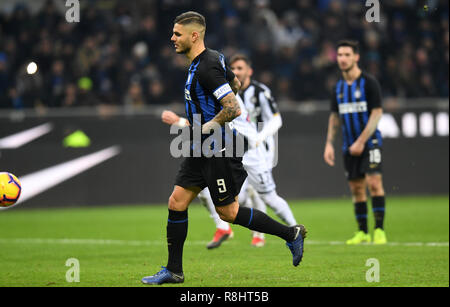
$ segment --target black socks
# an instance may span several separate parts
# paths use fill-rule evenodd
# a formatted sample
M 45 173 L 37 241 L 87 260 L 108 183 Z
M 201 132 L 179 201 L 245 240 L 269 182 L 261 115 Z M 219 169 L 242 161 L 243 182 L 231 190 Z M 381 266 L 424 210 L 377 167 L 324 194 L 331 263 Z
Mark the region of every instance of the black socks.
M 186 241 L 188 226 L 188 216 L 187 211 L 174 211 L 169 209 L 169 214 L 167 228 L 168 257 L 167 269 L 174 273 L 183 273 L 182 262 L 183 250 L 185 239 Z
M 286 226 L 278 222 L 271 218 L 266 214 L 256 209 L 244 207 L 239 207 L 239 210 L 233 223 L 250 229 L 259 232 L 274 235 L 279 237 L 289 242 L 293 241 L 295 234 L 294 228 Z
M 383 196 L 375 196 L 377 197 L 372 197 L 372 208 L 375 220 L 375 228 L 379 228 L 383 229 L 384 225 L 385 209 L 385 197 Z
M 368 233 L 367 218 L 367 202 L 358 202 L 354 204 L 354 209 L 359 229 L 359 230 L 365 232 L 363 233 Z
M 385 207 L 385 196 L 373 196 L 372 199 L 372 210 L 374 215 L 375 221 L 375 228 L 379 228 L 383 229 L 384 225 Z M 367 202 L 359 202 L 354 204 L 355 210 L 355 214 L 358 224 L 359 230 L 363 231 L 368 234 L 367 217 L 368 212 L 367 207 Z
M 168 260 L 167 269 L 172 272 L 178 274 L 183 272 L 182 262 L 184 242 L 186 241 L 188 226 L 188 215 L 187 211 L 174 211 L 169 209 L 169 216 L 167 226 Z M 284 225 L 271 218 L 266 214 L 256 209 L 244 207 L 239 207 L 239 211 L 233 224 L 241 225 L 252 230 L 277 236 L 288 242 L 294 241 L 295 229 Z

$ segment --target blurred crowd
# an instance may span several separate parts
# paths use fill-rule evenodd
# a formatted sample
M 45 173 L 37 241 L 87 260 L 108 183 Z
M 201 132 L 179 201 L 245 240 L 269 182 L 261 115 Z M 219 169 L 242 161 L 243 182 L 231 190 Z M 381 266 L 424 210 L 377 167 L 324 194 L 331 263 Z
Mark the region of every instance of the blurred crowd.
M 170 42 L 174 18 L 184 11 L 195 10 L 203 14 L 207 21 L 206 46 L 222 51 L 228 58 L 236 52 L 244 52 L 252 58 L 256 79 L 268 85 L 281 103 L 299 103 L 303 101 L 328 99 L 337 76 L 335 43 L 340 39 L 349 38 L 361 41 L 361 67 L 379 79 L 385 97 L 448 97 L 449 32 L 447 0 L 403 0 L 381 1 L 381 22 L 370 23 L 366 19 L 367 8 L 363 0 L 149 0 L 143 1 L 95 0 L 81 0 L 80 23 L 67 23 L 64 8 L 49 0 L 36 12 L 32 12 L 25 2 L 6 12 L 0 7 L 0 108 L 89 106 L 103 104 L 124 105 L 135 109 L 143 106 L 182 102 L 187 63 L 185 57 L 176 55 Z M 28 69 L 30 62 L 36 62 L 38 70 L 32 75 Z

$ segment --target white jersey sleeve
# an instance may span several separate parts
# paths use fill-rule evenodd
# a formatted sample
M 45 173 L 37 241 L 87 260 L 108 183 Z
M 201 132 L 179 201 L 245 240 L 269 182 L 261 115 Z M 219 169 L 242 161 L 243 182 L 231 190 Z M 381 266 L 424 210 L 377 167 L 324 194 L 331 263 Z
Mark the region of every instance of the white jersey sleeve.
M 276 134 L 282 126 L 282 119 L 278 107 L 272 94 L 269 88 L 263 84 L 253 81 L 256 87 L 258 87 L 259 115 L 259 121 L 261 121 L 260 126 L 258 128 L 257 142 L 264 142 L 266 149 L 266 158 L 269 168 L 272 169 L 277 163 L 277 159 Z
M 275 114 L 279 114 L 279 110 L 276 102 L 273 96 L 271 91 L 268 87 L 263 84 L 258 82 L 259 83 L 255 83 L 260 87 L 261 91 L 259 93 L 259 98 L 261 110 L 261 114 L 262 120 L 265 124 L 266 123 L 272 119 Z
M 279 112 L 278 107 L 272 94 L 269 88 L 263 84 L 259 83 L 255 83 L 260 87 L 259 98 L 261 113 L 260 117 L 263 124 L 263 128 L 258 127 L 260 132 L 259 139 L 264 140 L 272 136 L 281 128 L 282 124 L 282 120 Z
M 246 137 L 250 140 L 252 140 L 256 138 L 257 133 L 256 126 L 252 123 L 251 123 L 248 112 L 240 96 L 236 94 L 236 98 L 239 103 L 239 104 L 241 111 L 241 115 L 237 117 L 232 121 L 233 125 L 233 128 L 237 130 L 238 132 Z

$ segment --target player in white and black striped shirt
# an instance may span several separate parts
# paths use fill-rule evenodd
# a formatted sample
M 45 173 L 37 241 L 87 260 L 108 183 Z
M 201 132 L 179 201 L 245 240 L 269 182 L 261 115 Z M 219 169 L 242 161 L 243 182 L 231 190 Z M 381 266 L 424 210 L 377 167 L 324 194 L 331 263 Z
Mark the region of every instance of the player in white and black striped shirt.
M 276 160 L 275 135 L 282 126 L 282 119 L 274 98 L 269 88 L 263 84 L 249 78 L 250 82 L 248 86 L 239 92 L 239 96 L 241 97 L 250 116 L 250 120 L 257 128 L 259 132 L 258 137 L 255 141 L 259 145 L 264 145 L 266 151 L 266 155 L 268 166 L 272 169 L 276 164 Z M 233 58 L 235 70 L 243 70 L 245 65 L 248 65 L 247 69 L 252 69 L 243 59 Z
M 257 178 L 251 178 L 252 174 L 249 172 L 248 180 L 250 184 L 249 186 L 257 190 L 256 197 L 253 198 L 253 206 L 259 210 L 266 212 L 266 205 L 273 209 L 276 214 L 288 225 L 297 225 L 296 220 L 287 202 L 277 194 L 275 184 L 272 173 L 272 169 L 276 164 L 276 160 L 275 135 L 282 126 L 282 120 L 275 100 L 269 88 L 261 83 L 251 79 L 253 72 L 250 59 L 246 55 L 240 54 L 236 54 L 231 58 L 230 63 L 231 69 L 242 85 L 239 94 L 243 101 L 250 118 L 248 118 L 258 131 L 257 137 L 253 140 L 254 146 L 261 146 L 264 157 L 247 154 L 244 158 L 243 164 L 252 165 L 257 168 L 261 165 L 261 161 L 266 162 L 265 166 L 258 168 L 262 171 L 256 173 Z M 252 245 L 264 244 L 264 234 L 254 233 Z

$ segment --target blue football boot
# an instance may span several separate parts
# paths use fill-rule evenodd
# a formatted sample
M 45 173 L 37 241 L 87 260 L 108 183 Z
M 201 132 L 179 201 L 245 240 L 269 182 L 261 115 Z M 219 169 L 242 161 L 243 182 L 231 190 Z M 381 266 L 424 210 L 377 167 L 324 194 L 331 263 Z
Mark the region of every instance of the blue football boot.
M 183 283 L 184 281 L 184 274 L 179 275 L 171 272 L 165 267 L 162 267 L 162 270 L 152 276 L 145 277 L 142 279 L 142 283 L 152 285 L 160 285 L 166 283 Z
M 302 225 L 296 225 L 295 227 L 294 225 L 295 231 L 295 236 L 293 241 L 291 242 L 286 242 L 287 247 L 289 248 L 293 256 L 293 264 L 294 266 L 298 266 L 301 261 L 303 257 L 303 254 L 304 240 L 306 237 L 306 232 L 307 234 L 306 228 Z

